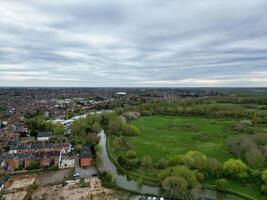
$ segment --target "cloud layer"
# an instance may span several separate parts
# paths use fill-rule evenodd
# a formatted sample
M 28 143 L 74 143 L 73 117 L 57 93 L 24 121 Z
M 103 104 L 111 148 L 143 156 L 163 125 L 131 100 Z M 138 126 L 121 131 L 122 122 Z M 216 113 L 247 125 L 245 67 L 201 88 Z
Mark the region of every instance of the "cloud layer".
M 153 86 L 160 87 L 175 87 L 224 86 L 228 87 L 267 86 L 267 0 L 215 0 L 203 0 L 199 1 L 191 0 L 138 0 L 134 1 L 126 0 L 63 0 L 59 1 L 51 0 L 27 0 L 23 1 L 17 0 L 0 1 L 0 86 L 41 86 L 94 87 L 98 86 L 131 87 Z

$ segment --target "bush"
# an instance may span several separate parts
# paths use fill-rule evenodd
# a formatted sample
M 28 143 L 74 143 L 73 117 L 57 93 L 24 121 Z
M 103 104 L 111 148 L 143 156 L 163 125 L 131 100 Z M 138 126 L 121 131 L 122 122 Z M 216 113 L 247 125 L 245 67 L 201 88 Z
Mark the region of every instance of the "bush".
M 229 185 L 228 181 L 225 179 L 220 179 L 216 180 L 215 184 L 217 189 L 221 191 L 225 192 L 227 188 Z
M 139 167 L 140 163 L 139 159 L 135 158 L 137 157 L 132 155 L 132 151 L 128 151 L 131 152 L 131 155 L 127 154 L 129 155 L 126 155 L 126 157 L 124 156 L 120 156 L 117 158 L 118 164 L 122 167 L 126 169 L 131 169 Z
M 222 168 L 222 166 L 220 162 L 214 158 L 208 158 L 207 167 L 207 171 L 210 176 L 213 176 L 217 177 L 221 174 Z
M 105 172 L 101 174 L 102 179 L 105 186 L 110 187 L 114 187 L 115 185 L 115 180 L 113 178 L 112 174 L 109 172 Z
M 126 152 L 126 158 L 129 159 L 133 159 L 137 157 L 137 155 L 135 151 L 130 150 Z
M 141 115 L 144 116 L 151 116 L 152 114 L 152 112 L 148 110 L 143 110 L 145 111 L 142 111 Z
M 140 117 L 140 113 L 138 112 L 127 112 L 123 113 L 123 115 L 127 120 L 128 121 L 135 120 L 139 118 Z
M 238 178 L 239 180 L 243 180 L 247 178 L 248 176 L 248 169 L 247 165 L 240 160 L 238 158 L 237 160 L 233 159 L 229 159 L 229 160 L 223 163 L 223 171 L 226 176 L 230 178 Z
M 152 158 L 148 155 L 144 155 L 146 156 L 143 156 L 141 163 L 142 167 L 145 169 L 151 169 L 153 166 L 153 162 Z
M 206 155 L 203 154 L 203 153 L 196 151 L 190 151 L 180 157 L 180 162 L 185 165 L 189 167 L 190 168 L 194 169 L 198 169 L 203 170 L 201 169 L 206 169 L 207 165 L 207 160 L 208 162 Z
M 139 135 L 139 131 L 140 133 L 139 129 L 135 126 L 130 124 L 125 124 L 122 129 L 122 134 L 125 136 L 135 136 Z
M 110 119 L 109 120 L 108 124 L 108 128 L 107 132 L 110 134 L 118 135 L 121 134 L 122 130 L 126 123 L 126 119 L 122 116 L 116 116 L 118 117 L 113 117 Z
M 31 161 L 28 167 L 26 167 L 26 170 L 29 170 L 40 169 L 41 167 L 40 163 L 35 161 Z

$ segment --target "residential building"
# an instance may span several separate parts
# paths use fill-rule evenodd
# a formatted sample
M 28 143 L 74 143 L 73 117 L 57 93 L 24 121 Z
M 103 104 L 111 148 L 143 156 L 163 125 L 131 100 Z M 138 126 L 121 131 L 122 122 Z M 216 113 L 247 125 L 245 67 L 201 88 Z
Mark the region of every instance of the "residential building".
M 50 152 L 44 152 L 24 153 L 19 153 L 11 155 L 6 159 L 6 166 L 7 170 L 12 171 L 19 168 L 25 168 L 29 167 L 30 163 L 34 161 L 40 163 L 40 166 L 43 167 L 58 167 L 61 159 L 61 152 L 59 151 L 52 151 Z
M 80 166 L 83 167 L 90 167 L 92 165 L 92 161 L 93 159 L 91 151 L 89 146 L 85 146 L 81 148 L 80 153 Z
M 52 132 L 38 132 L 37 137 L 37 141 L 48 141 L 52 135 Z

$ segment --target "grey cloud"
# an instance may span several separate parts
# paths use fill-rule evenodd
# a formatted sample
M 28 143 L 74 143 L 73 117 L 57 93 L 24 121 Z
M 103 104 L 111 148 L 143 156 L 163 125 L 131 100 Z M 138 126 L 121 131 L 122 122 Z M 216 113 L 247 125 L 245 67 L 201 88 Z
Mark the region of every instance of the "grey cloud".
M 0 3 L 0 71 L 0 86 L 127 86 L 170 86 L 174 87 L 187 86 L 267 86 L 267 81 L 260 74 L 265 74 L 267 70 L 267 4 L 265 0 L 237 0 L 233 2 L 229 0 L 177 1 L 150 0 L 146 1 L 114 0 L 105 0 L 92 1 L 78 0 L 74 2 L 70 0 L 55 1 L 49 0 L 43 1 L 25 0 L 27 1 L 12 0 Z M 38 71 L 41 75 L 38 82 Z

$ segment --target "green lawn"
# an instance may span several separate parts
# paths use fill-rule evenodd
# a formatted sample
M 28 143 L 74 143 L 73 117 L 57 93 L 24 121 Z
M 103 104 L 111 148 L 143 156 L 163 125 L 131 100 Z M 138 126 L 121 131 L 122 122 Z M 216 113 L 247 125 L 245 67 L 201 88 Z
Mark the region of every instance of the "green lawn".
M 162 159 L 168 158 L 173 155 L 185 153 L 191 150 L 196 150 L 205 153 L 207 156 L 214 157 L 221 161 L 224 161 L 233 156 L 229 152 L 225 143 L 226 138 L 237 133 L 233 131 L 232 126 L 236 121 L 196 117 L 182 117 L 152 116 L 150 117 L 144 117 L 132 122 L 135 125 L 140 128 L 140 135 L 136 137 L 131 137 L 126 140 L 131 144 L 132 149 L 137 152 L 137 153 L 140 158 L 145 155 L 149 155 L 156 161 Z

